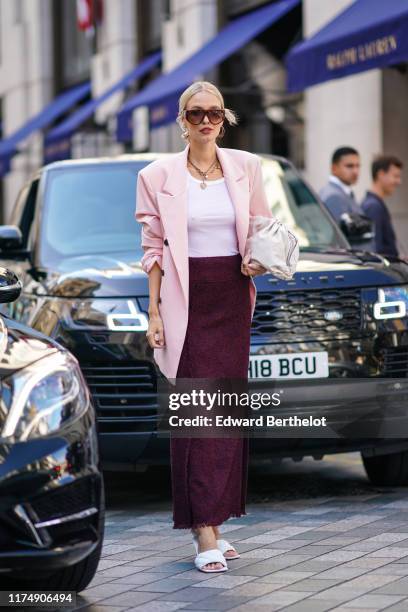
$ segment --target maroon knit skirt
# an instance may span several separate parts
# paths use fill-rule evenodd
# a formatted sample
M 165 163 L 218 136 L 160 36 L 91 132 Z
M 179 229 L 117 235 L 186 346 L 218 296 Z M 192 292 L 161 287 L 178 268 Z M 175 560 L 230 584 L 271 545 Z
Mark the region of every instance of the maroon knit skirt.
M 250 295 L 250 278 L 241 273 L 242 256 L 189 257 L 189 316 L 187 330 L 176 378 L 235 379 L 247 379 L 250 347 L 251 310 Z M 211 438 L 178 438 L 172 437 L 170 441 L 174 528 L 178 529 L 220 525 L 230 517 L 238 517 L 245 514 L 248 470 L 248 441 L 247 437 Z

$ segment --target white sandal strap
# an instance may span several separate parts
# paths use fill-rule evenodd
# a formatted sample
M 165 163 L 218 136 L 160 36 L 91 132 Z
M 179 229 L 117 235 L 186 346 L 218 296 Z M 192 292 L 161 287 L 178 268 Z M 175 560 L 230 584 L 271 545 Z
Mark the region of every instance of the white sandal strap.
M 221 553 L 224 554 L 228 551 L 231 550 L 235 552 L 237 552 L 233 545 L 230 544 L 227 540 L 221 539 L 219 540 L 217 540 L 217 545 Z
M 221 563 L 224 567 L 228 567 L 226 561 L 222 553 L 219 549 L 212 549 L 200 553 L 196 556 L 195 560 L 195 564 L 198 569 L 202 569 L 206 565 L 210 563 Z

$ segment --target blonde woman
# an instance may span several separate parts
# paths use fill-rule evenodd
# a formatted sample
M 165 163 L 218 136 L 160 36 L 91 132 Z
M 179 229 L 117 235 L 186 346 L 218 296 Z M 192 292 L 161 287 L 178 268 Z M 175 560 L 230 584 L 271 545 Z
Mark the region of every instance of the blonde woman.
M 154 350 L 154 358 L 162 373 L 169 379 L 193 378 L 212 379 L 247 379 L 250 347 L 250 329 L 255 306 L 256 290 L 252 277 L 266 272 L 264 268 L 250 263 L 244 253 L 250 215 L 272 216 L 264 191 L 260 160 L 256 155 L 241 150 L 222 148 L 216 143 L 225 133 L 224 124 L 234 125 L 238 122 L 235 113 L 225 108 L 222 94 L 212 82 L 200 81 L 192 84 L 180 95 L 177 121 L 187 144 L 183 151 L 151 163 L 139 172 L 135 218 L 142 224 L 143 268 L 149 275 L 149 326 L 146 334 L 149 344 Z M 248 440 L 244 438 L 214 439 L 172 437 L 171 442 L 171 459 L 174 529 L 192 529 L 197 555 L 195 561 L 196 568 L 205 572 L 227 571 L 227 561 L 238 558 L 239 554 L 231 544 L 220 537 L 220 526 L 227 519 L 245 514 L 248 456 Z

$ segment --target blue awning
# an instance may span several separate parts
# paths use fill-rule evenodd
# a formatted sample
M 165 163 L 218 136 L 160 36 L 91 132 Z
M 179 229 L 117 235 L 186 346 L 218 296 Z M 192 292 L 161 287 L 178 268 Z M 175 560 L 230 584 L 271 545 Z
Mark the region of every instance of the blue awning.
M 77 102 L 81 100 L 91 92 L 91 86 L 89 81 L 86 83 L 74 86 L 67 91 L 59 95 L 40 112 L 28 121 L 12 135 L 0 141 L 0 177 L 9 171 L 11 157 L 18 152 L 17 147 L 19 143 L 27 138 L 34 132 L 44 128 L 61 115 L 68 110 Z
M 144 75 L 160 63 L 162 56 L 162 52 L 158 51 L 145 59 L 127 74 L 102 94 L 86 103 L 79 109 L 64 121 L 49 132 L 45 137 L 44 150 L 44 162 L 48 163 L 57 159 L 63 159 L 70 156 L 70 137 L 88 118 L 92 116 L 96 109 L 100 105 L 112 95 L 122 90 Z
M 380 68 L 408 60 L 408 0 L 357 0 L 327 25 L 310 38 L 297 45 L 291 50 L 286 59 L 288 74 L 288 91 L 299 91 L 309 86 L 375 68 Z
M 125 103 L 117 115 L 117 141 L 132 141 L 132 112 L 138 107 L 147 105 L 150 109 L 150 120 L 151 126 L 158 127 L 173 121 L 177 115 L 177 101 L 180 93 L 196 79 L 198 75 L 204 73 L 231 55 L 299 4 L 301 0 L 280 0 L 236 19 L 230 23 L 208 42 L 188 59 L 171 71 L 162 75 Z

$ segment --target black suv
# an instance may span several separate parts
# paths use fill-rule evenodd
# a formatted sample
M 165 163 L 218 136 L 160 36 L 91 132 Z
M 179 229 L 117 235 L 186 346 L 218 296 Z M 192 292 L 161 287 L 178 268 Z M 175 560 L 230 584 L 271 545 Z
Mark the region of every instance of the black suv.
M 98 417 L 102 458 L 105 469 L 126 469 L 136 464 L 142 466 L 168 461 L 168 440 L 156 435 L 157 403 L 157 371 L 145 335 L 148 322 L 148 278 L 141 268 L 140 226 L 134 219 L 137 173 L 160 154 L 131 154 L 118 157 L 61 161 L 42 167 L 21 190 L 9 226 L 0 227 L 0 257 L 23 281 L 22 297 L 10 307 L 13 317 L 58 340 L 77 356 L 90 389 Z M 352 249 L 324 206 L 288 161 L 272 156 L 261 156 L 265 186 L 273 213 L 294 230 L 300 241 L 301 255 L 296 276 L 287 283 L 267 274 L 256 278 L 257 303 L 253 321 L 249 377 L 253 388 L 264 389 L 281 381 L 300 380 L 302 401 L 312 408 L 318 405 L 321 413 L 331 411 L 339 392 L 343 398 L 356 387 L 356 380 L 366 384 L 389 378 L 388 396 L 401 398 L 400 380 L 408 374 L 408 343 L 406 307 L 408 300 L 408 267 L 404 262 Z M 408 480 L 408 430 L 387 436 L 375 427 L 351 436 L 301 437 L 252 440 L 252 451 L 272 457 L 322 457 L 328 453 L 360 450 L 371 481 L 386 484 L 406 484 Z M 395 416 L 395 407 L 381 417 L 386 422 Z M 344 405 L 344 417 L 349 418 L 350 406 Z M 292 405 L 292 415 L 303 411 Z

